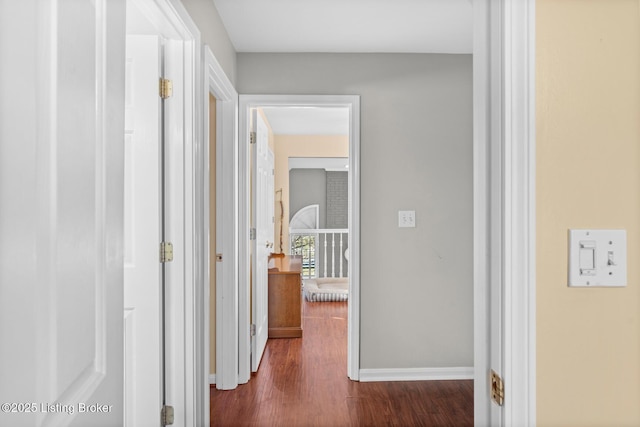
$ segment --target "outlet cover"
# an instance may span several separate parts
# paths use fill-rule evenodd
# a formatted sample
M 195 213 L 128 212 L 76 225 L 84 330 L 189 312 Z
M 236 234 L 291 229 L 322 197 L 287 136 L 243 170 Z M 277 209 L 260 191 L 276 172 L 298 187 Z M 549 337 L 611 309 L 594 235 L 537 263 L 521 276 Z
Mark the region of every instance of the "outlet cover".
M 415 219 L 415 211 L 411 210 L 412 211 L 399 211 L 398 216 L 398 222 L 399 220 L 398 226 L 401 228 L 413 228 L 416 226 Z

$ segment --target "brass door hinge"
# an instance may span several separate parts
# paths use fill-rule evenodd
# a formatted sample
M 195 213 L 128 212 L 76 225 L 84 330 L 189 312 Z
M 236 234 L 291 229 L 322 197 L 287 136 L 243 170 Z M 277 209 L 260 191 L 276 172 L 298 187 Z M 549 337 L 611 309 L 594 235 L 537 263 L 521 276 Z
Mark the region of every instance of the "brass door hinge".
M 173 406 L 164 405 L 162 408 L 161 413 L 161 420 L 162 426 L 172 425 L 174 422 L 174 410 Z
M 504 390 L 504 383 L 502 379 L 495 371 L 491 370 L 490 379 L 490 390 L 491 398 L 497 405 L 502 406 L 504 402 L 505 393 Z
M 159 85 L 159 94 L 162 99 L 166 99 L 172 96 L 172 81 L 168 79 L 160 78 Z
M 257 136 L 256 132 L 252 131 L 251 133 L 250 131 L 250 144 L 252 144 L 256 143 L 257 137 Z
M 173 261 L 173 248 L 172 243 L 168 242 L 162 242 L 160 245 L 160 262 L 162 263 L 169 262 Z

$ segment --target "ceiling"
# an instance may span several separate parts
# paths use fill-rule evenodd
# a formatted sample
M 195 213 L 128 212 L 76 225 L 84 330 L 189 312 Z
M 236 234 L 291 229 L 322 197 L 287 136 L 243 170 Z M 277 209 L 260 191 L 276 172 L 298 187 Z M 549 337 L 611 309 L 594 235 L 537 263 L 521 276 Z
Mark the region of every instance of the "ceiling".
M 273 133 L 277 135 L 349 135 L 349 110 L 346 108 L 312 107 L 271 107 L 263 109 Z
M 288 162 L 289 170 L 296 169 L 323 169 L 327 171 L 339 171 L 343 172 L 348 171 L 349 163 L 349 158 L 334 157 L 330 158 L 326 157 L 289 157 Z
M 472 0 L 213 0 L 237 52 L 351 52 L 406 53 L 472 53 Z
M 213 0 L 231 40 L 237 52 L 297 52 L 402 53 L 426 53 L 467 54 L 472 52 L 472 0 Z M 272 108 L 265 112 L 275 134 L 328 134 L 335 135 L 348 133 L 348 112 L 325 108 L 306 109 L 284 108 Z

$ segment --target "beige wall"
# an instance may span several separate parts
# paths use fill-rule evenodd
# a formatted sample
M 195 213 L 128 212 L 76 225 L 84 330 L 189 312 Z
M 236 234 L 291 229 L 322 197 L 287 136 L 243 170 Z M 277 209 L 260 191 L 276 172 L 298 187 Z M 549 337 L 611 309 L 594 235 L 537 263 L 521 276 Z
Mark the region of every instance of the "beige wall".
M 281 223 L 280 218 L 281 213 L 280 206 L 280 198 L 276 194 L 275 205 L 275 228 L 274 233 L 276 245 L 274 251 L 284 253 L 288 252 L 288 243 L 289 235 L 288 231 L 290 214 L 289 209 L 289 177 L 288 158 L 293 157 L 349 157 L 349 145 L 348 136 L 314 136 L 292 135 L 275 135 L 275 190 L 282 189 L 282 198 L 284 210 L 284 220 L 282 224 L 283 235 L 281 248 L 279 244 L 280 227 Z
M 640 220 L 640 13 L 638 0 L 597 0 L 581 1 L 537 0 L 537 241 L 537 417 L 539 426 L 640 426 Z M 622 228 L 628 231 L 628 287 L 620 289 L 584 289 L 567 287 L 567 231 L 571 228 Z

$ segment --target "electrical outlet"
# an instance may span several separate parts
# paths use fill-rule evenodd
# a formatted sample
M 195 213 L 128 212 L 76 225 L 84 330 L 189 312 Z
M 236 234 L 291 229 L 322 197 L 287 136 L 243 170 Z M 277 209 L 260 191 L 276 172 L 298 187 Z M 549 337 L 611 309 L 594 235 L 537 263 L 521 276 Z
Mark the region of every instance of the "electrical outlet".
M 416 226 L 415 223 L 415 211 L 411 210 L 413 211 L 399 211 L 398 214 L 398 222 L 399 220 L 398 226 L 402 228 L 413 228 Z

